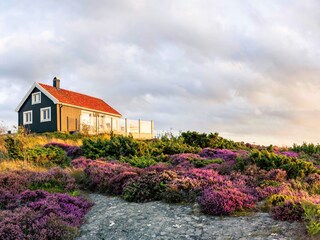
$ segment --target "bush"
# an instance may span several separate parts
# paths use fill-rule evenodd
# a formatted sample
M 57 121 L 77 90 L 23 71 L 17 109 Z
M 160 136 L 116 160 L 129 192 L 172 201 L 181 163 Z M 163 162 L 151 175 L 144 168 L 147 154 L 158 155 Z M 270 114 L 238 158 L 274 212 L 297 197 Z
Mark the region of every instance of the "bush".
M 22 159 L 24 158 L 23 151 L 22 152 L 23 145 L 22 143 L 19 139 L 15 138 L 11 137 L 13 136 L 8 135 L 5 140 L 5 147 L 6 147 L 9 159 Z
M 69 165 L 68 159 L 65 151 L 58 147 L 48 146 L 50 147 L 36 147 L 31 149 L 27 149 L 27 159 L 33 162 L 38 165 L 45 166 L 52 166 L 56 165 L 65 166 Z
M 74 146 L 66 144 L 54 142 L 53 142 L 46 144 L 45 147 L 51 147 L 49 146 L 58 147 L 66 151 L 67 156 L 73 158 L 80 157 L 82 155 L 82 151 L 80 147 L 76 146 Z
M 217 149 L 205 148 L 198 154 L 202 157 L 208 159 L 222 159 L 225 161 L 234 161 L 237 159 L 238 155 L 238 154 L 233 151 L 226 149 Z
M 5 190 L 9 191 L 14 194 L 23 191 L 27 189 L 30 181 L 31 178 L 32 180 L 33 173 L 25 171 L 16 171 L 12 172 L 5 172 L 0 174 L 0 190 Z
M 220 164 L 224 161 L 221 159 L 208 159 L 201 157 L 197 154 L 187 153 L 183 153 L 181 154 L 175 154 L 170 156 L 170 163 L 177 167 L 190 168 L 196 167 L 197 168 L 204 167 L 210 164 L 214 164 L 215 163 Z
M 300 202 L 285 201 L 278 205 L 271 208 L 270 211 L 271 216 L 276 220 L 293 222 L 294 221 L 302 221 L 303 216 L 304 212 L 302 205 L 301 206 Z
M 85 157 L 93 159 L 112 157 L 119 159 L 122 155 L 122 157 L 126 157 L 141 156 L 145 149 L 141 148 L 139 142 L 131 137 L 119 136 L 111 136 L 110 140 L 99 138 L 95 139 L 87 138 L 83 139 L 83 144 L 81 148 Z
M 184 143 L 185 143 L 191 146 L 196 147 L 204 148 L 209 147 L 210 141 L 210 140 L 205 132 L 201 134 L 197 132 L 193 131 L 194 132 L 188 131 L 186 132 L 182 132 L 181 135 L 183 139 Z
M 191 203 L 195 201 L 200 192 L 201 187 L 201 183 L 196 179 L 188 177 L 182 176 L 180 177 L 176 176 L 176 179 L 174 179 L 167 184 L 165 192 L 162 194 L 162 198 L 167 202 L 175 203 L 179 203 L 184 202 Z
M 132 167 L 127 164 L 121 164 L 118 162 L 110 162 L 94 161 L 88 165 L 84 170 L 87 177 L 88 188 L 97 191 L 104 193 L 121 194 L 124 186 L 126 182 L 138 176 L 140 169 Z
M 301 145 L 294 144 L 292 148 L 290 149 L 293 151 L 298 153 L 302 152 L 310 155 L 315 154 L 319 154 L 320 152 L 320 145 L 318 144 L 316 145 L 312 143 L 308 144 L 305 142 Z
M 304 177 L 314 172 L 315 170 L 313 163 L 295 158 L 287 157 L 283 155 L 278 155 L 274 153 L 264 150 L 260 151 L 254 150 L 251 154 L 249 159 L 259 167 L 266 170 L 276 169 L 276 168 L 284 170 L 287 172 L 288 178 L 291 178 Z
M 265 178 L 266 180 L 270 180 L 280 182 L 284 182 L 286 181 L 287 173 L 285 170 L 277 169 L 273 169 L 271 170 L 266 174 Z
M 75 179 L 69 175 L 66 171 L 60 168 L 53 168 L 46 172 L 42 172 L 34 174 L 33 178 L 29 180 L 30 182 L 29 189 L 33 190 L 37 190 L 39 189 L 44 190 L 48 192 L 55 192 L 60 193 L 67 192 L 71 193 L 75 191 L 77 187 L 76 184 Z
M 246 194 L 242 192 L 235 188 L 222 188 L 224 189 L 206 188 L 202 193 L 198 200 L 203 212 L 207 214 L 218 215 L 229 215 L 235 211 L 240 210 L 244 208 L 250 208 L 254 207 L 255 202 L 253 197 Z
M 6 210 L 0 211 L 0 239 L 74 239 L 78 232 L 78 229 L 84 220 L 84 216 L 93 204 L 82 198 L 76 197 L 72 197 L 66 194 L 51 194 L 44 191 L 31 191 L 27 190 L 13 197 L 10 202 L 0 203 Z
M 285 203 L 286 202 L 294 202 L 294 201 L 293 197 L 288 195 L 282 194 L 274 194 L 267 198 L 265 205 L 270 209 L 271 207 L 278 206 Z
M 57 132 L 45 132 L 37 135 L 44 136 L 51 139 L 53 138 L 65 140 L 71 140 L 76 141 L 84 138 L 84 135 L 80 133 L 70 134 L 71 133 Z
M 197 147 L 189 146 L 188 144 L 184 143 L 182 138 L 173 136 L 171 135 L 166 135 L 162 137 L 160 138 L 162 139 L 155 139 L 147 143 L 149 151 L 152 156 L 157 156 L 161 154 L 167 154 L 169 155 L 183 153 L 197 153 L 201 151 L 201 148 Z
M 307 222 L 307 229 L 309 234 L 315 236 L 320 237 L 320 205 L 318 204 L 307 203 L 309 202 L 302 204 L 304 211 L 304 216 Z
M 140 168 L 144 168 L 148 167 L 157 163 L 158 162 L 154 159 L 150 157 L 143 157 L 145 156 L 139 157 L 135 156 L 133 157 L 124 157 L 120 158 L 120 162 L 127 163 L 128 163 L 132 166 Z
M 151 172 L 147 172 L 142 175 L 138 178 L 130 182 L 125 186 L 123 194 L 123 198 L 128 201 L 139 202 L 146 202 L 158 200 L 161 200 L 163 192 L 166 190 L 166 184 L 176 177 L 175 173 L 171 171 L 167 171 L 159 172 L 153 171 Z

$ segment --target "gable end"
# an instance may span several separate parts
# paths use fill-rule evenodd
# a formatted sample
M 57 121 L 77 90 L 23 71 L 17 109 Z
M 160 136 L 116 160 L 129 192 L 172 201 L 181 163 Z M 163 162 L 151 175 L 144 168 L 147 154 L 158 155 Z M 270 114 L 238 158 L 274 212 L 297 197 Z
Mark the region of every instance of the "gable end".
M 54 104 L 57 104 L 58 102 L 59 101 L 55 98 L 48 92 L 39 84 L 35 82 L 31 87 L 14 111 L 19 112 L 20 109 L 28 98 L 35 88 L 39 89 L 41 92 L 42 93 L 48 97 L 50 99 L 51 99 Z

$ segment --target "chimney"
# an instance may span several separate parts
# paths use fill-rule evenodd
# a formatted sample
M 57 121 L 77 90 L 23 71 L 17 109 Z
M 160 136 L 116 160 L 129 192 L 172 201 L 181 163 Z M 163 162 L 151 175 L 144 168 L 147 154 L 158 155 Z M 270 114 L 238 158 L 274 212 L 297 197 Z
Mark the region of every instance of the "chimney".
M 60 89 L 60 79 L 59 79 L 56 77 L 54 77 L 53 82 L 53 87 L 57 88 L 55 89 Z

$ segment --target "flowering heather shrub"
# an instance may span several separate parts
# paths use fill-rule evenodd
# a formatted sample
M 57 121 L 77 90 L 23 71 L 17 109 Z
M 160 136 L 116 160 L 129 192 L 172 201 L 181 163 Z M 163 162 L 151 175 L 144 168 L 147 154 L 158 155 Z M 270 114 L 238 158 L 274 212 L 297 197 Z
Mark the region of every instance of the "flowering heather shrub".
M 170 163 L 177 168 L 188 169 L 192 168 L 197 167 L 197 168 L 204 167 L 210 164 L 218 163 L 218 164 L 223 162 L 223 160 L 221 159 L 208 159 L 200 157 L 198 154 L 187 153 L 184 153 L 180 154 L 175 154 L 170 156 Z
M 221 174 L 226 175 L 231 174 L 231 173 L 233 170 L 236 164 L 236 161 L 234 160 L 231 160 L 224 162 L 219 165 L 216 170 Z
M 46 190 L 52 192 L 70 192 L 76 189 L 75 179 L 69 175 L 66 171 L 60 168 L 53 168 L 45 172 L 18 171 L 16 171 L 5 173 L 0 173 L 0 190 L 7 190 L 14 194 L 18 193 L 27 189 L 33 189 L 31 190 L 40 189 Z
M 171 169 L 171 166 L 167 163 L 160 162 L 154 165 L 150 165 L 152 166 L 145 168 L 146 171 L 151 171 L 162 172 L 162 171 Z
M 58 147 L 64 150 L 66 153 L 68 157 L 74 158 L 78 157 L 82 155 L 82 151 L 80 147 L 78 146 L 73 146 L 68 144 L 53 142 L 46 144 L 45 147 L 51 147 L 49 146 Z
M 186 177 L 197 180 L 202 188 L 209 186 L 213 186 L 213 185 L 217 187 L 226 186 L 231 186 L 232 184 L 228 178 L 227 176 L 223 176 L 218 174 L 218 172 L 210 169 L 198 169 L 194 168 L 184 172 L 183 175 Z
M 175 154 L 170 156 L 170 163 L 175 166 L 186 169 L 193 168 L 194 166 L 191 162 L 192 159 L 198 159 L 201 157 L 197 154 L 187 153 L 184 153 L 180 154 Z
M 309 185 L 315 184 L 319 184 L 320 182 L 320 174 L 316 173 L 312 174 L 311 174 L 306 177 L 305 180 Z
M 147 172 L 143 174 L 137 179 L 130 182 L 125 186 L 123 196 L 125 200 L 136 202 L 146 202 L 156 200 L 162 200 L 162 194 L 166 188 L 166 184 L 173 180 L 178 175 L 174 172 L 169 170 L 168 171 L 158 172 L 155 171 L 151 172 Z
M 282 155 L 293 158 L 298 158 L 299 157 L 299 153 L 294 152 L 290 151 L 287 151 L 283 152 L 276 152 L 277 154 Z
M 122 172 L 117 175 L 113 176 L 109 181 L 109 188 L 108 193 L 119 195 L 122 195 L 123 193 L 124 186 L 129 182 L 137 180 L 139 178 L 139 174 L 136 172 Z
M 271 216 L 276 220 L 293 222 L 294 221 L 301 221 L 304 213 L 304 210 L 300 202 L 285 201 L 285 202 L 271 208 L 270 211 Z
M 79 157 L 81 158 L 77 158 L 73 160 L 72 159 L 71 165 L 72 167 L 77 168 L 83 168 L 83 169 L 87 167 L 89 164 L 93 162 L 93 160 L 85 158 L 86 157 Z
M 317 195 L 320 194 L 320 174 L 316 173 L 312 174 L 310 174 L 305 180 L 308 185 L 308 187 L 307 188 L 309 193 L 313 195 Z M 320 200 L 320 197 L 319 198 Z
M 286 181 L 287 172 L 285 170 L 277 169 L 273 169 L 271 170 L 265 175 L 265 179 L 267 180 L 271 180 L 275 181 L 282 182 Z
M 73 239 L 77 232 L 77 230 L 84 221 L 84 217 L 92 205 L 92 203 L 80 197 L 72 197 L 66 194 L 51 194 L 44 191 L 31 191 L 27 190 L 19 194 L 16 194 L 4 208 L 9 210 L 0 211 L 0 239 Z
M 258 200 L 262 200 L 267 198 L 268 197 L 273 195 L 276 194 L 280 193 L 281 189 L 281 187 L 275 186 L 260 186 L 262 187 L 257 187 L 255 190 L 255 196 L 257 196 Z
M 235 211 L 245 208 L 250 208 L 254 207 L 255 199 L 249 195 L 242 192 L 235 188 L 224 188 L 219 190 L 214 188 L 206 188 L 202 193 L 198 200 L 203 212 L 207 214 L 218 215 L 229 215 Z
M 123 185 L 133 177 L 135 178 L 141 171 L 139 168 L 135 168 L 126 163 L 122 164 L 118 162 L 105 162 L 96 160 L 98 161 L 93 161 L 88 164 L 84 171 L 87 176 L 88 180 L 89 188 L 96 191 L 107 193 L 115 193 L 122 192 Z
M 11 192 L 12 193 L 17 193 L 19 192 L 27 189 L 29 182 L 32 177 L 33 173 L 25 171 L 15 171 L 13 172 L 1 173 L 0 176 L 0 189 L 3 190 L 7 190 Z
M 70 192 L 76 190 L 77 185 L 76 187 L 75 179 L 68 173 L 64 170 L 60 168 L 56 167 L 57 168 L 52 168 L 46 172 L 42 172 L 34 174 L 33 178 L 29 180 L 30 183 L 29 188 L 33 190 L 38 189 L 47 190 L 45 191 L 54 192 Z
M 225 161 L 236 160 L 238 154 L 233 151 L 226 149 L 220 149 L 204 148 L 199 154 L 201 157 L 209 159 L 215 159 L 219 158 L 225 160 Z
M 201 188 L 201 184 L 197 179 L 193 179 L 188 177 L 181 177 L 175 179 L 171 181 L 167 184 L 166 189 L 162 196 L 165 201 L 173 203 L 188 202 L 194 202 L 199 193 Z

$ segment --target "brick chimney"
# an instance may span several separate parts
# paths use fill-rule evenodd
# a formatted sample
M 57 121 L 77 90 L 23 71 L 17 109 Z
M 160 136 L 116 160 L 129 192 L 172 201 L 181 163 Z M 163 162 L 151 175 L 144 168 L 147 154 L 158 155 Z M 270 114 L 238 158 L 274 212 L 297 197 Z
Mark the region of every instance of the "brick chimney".
M 54 77 L 53 82 L 53 87 L 57 88 L 55 89 L 60 89 L 60 79 L 59 79 L 56 77 Z

